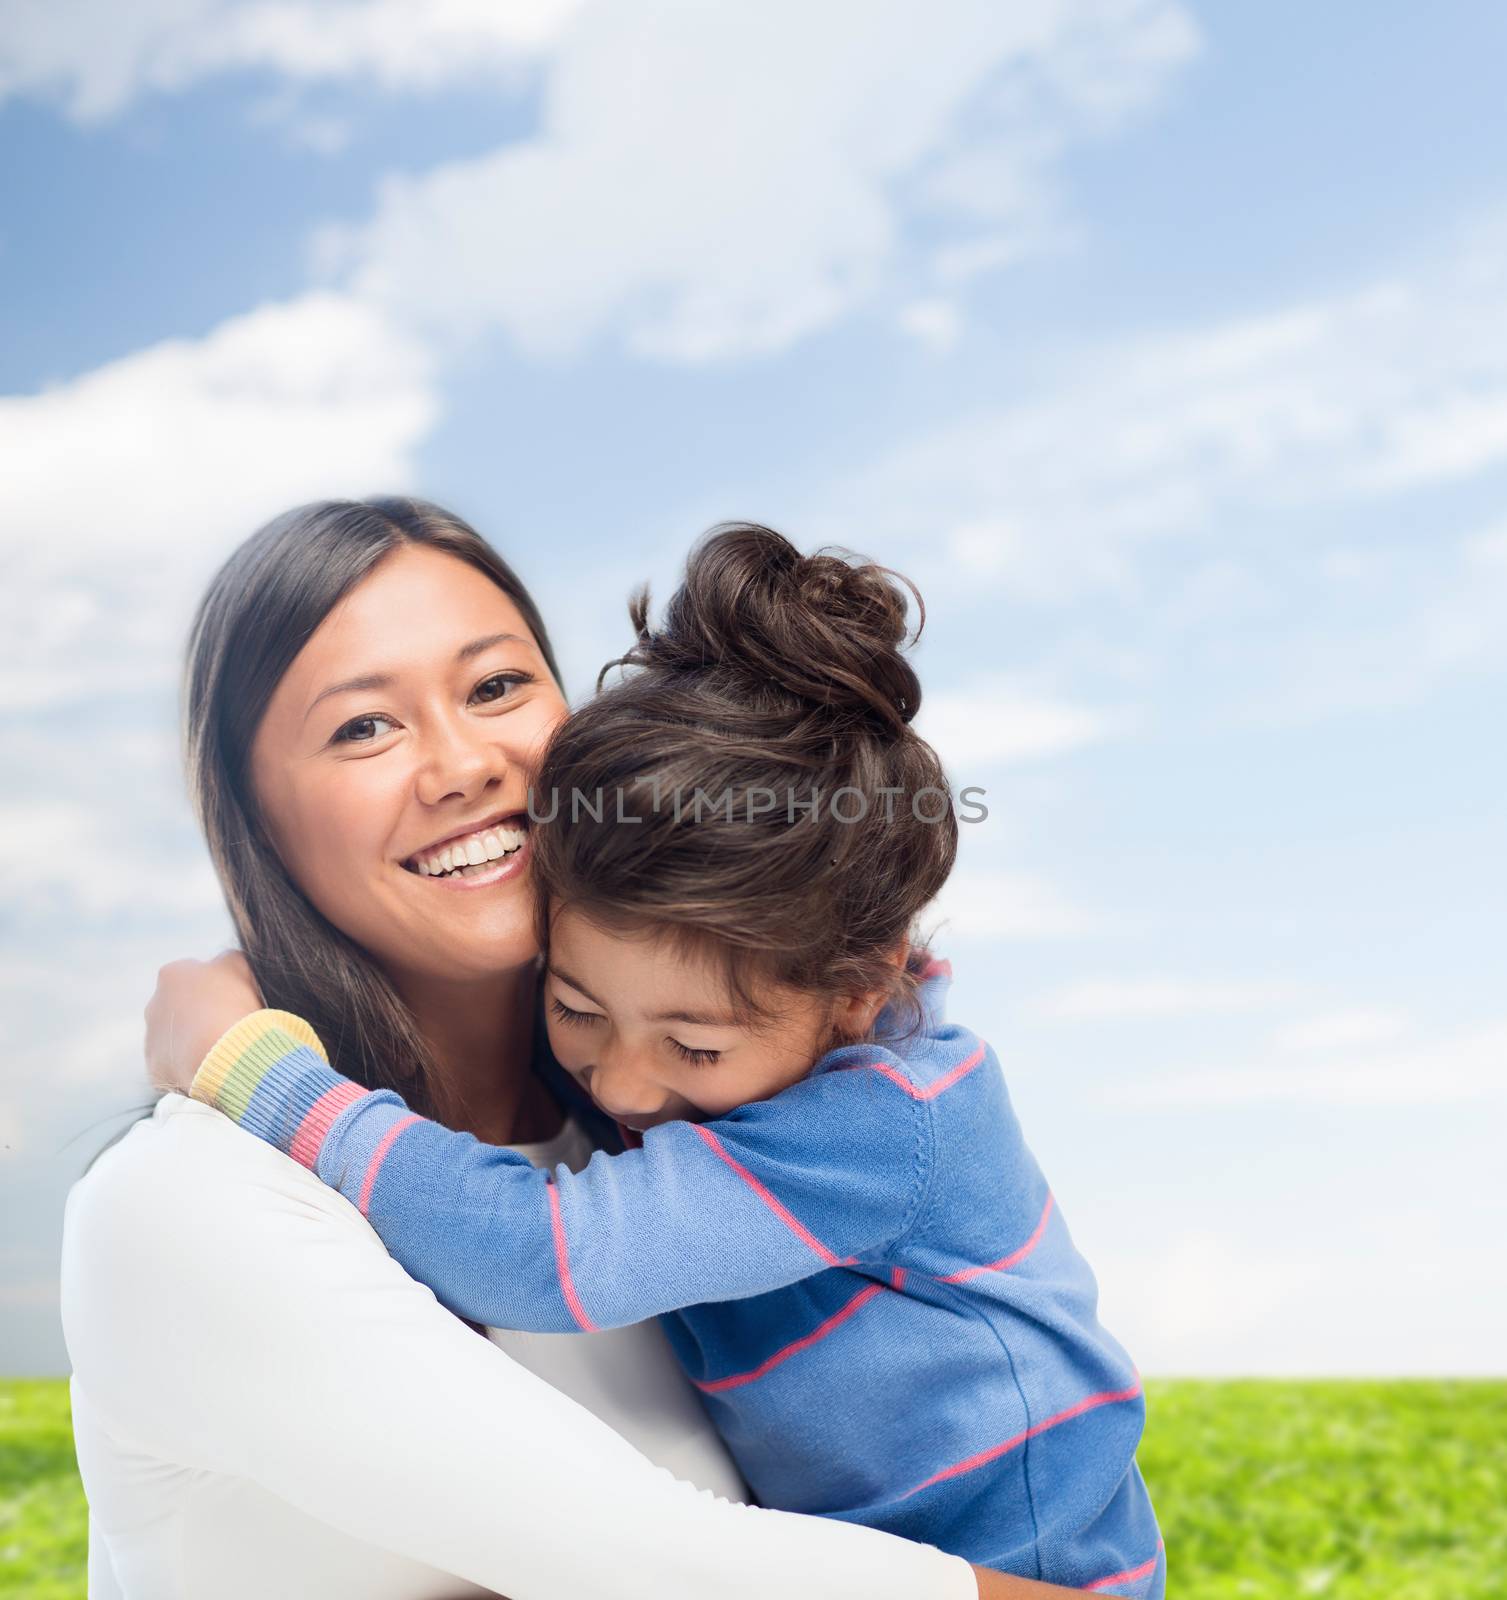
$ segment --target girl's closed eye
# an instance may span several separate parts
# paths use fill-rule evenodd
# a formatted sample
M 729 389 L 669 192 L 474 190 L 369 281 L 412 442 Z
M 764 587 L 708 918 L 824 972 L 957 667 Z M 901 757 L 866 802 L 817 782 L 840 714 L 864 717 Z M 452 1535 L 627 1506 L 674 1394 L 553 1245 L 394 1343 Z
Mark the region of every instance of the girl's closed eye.
M 556 997 L 552 997 L 550 1002 L 552 1013 L 563 1022 L 575 1024 L 587 1024 L 604 1020 L 599 1014 L 580 1011 L 567 1006 Z
M 550 1008 L 554 1016 L 564 1023 L 585 1025 L 605 1020 L 599 1014 L 580 1011 L 566 1005 L 556 997 L 550 999 Z M 673 1038 L 668 1038 L 667 1042 L 683 1060 L 696 1065 L 709 1065 L 720 1059 L 721 1050 L 689 1048 Z
M 695 1049 L 685 1046 L 677 1040 L 670 1038 L 669 1042 L 682 1059 L 694 1064 L 708 1065 L 718 1060 L 722 1054 L 721 1050 Z

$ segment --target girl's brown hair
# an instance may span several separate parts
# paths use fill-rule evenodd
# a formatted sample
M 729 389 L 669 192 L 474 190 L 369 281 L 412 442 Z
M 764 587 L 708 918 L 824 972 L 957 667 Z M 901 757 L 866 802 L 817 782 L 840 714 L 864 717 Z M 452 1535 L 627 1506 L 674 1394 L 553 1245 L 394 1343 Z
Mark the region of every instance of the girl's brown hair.
M 188 648 L 184 700 L 184 736 L 190 792 L 240 941 L 267 1004 L 303 1016 L 314 1026 L 339 1071 L 370 1088 L 397 1088 L 416 1109 L 432 1114 L 437 1110 L 432 1058 L 409 1010 L 374 959 L 317 911 L 285 869 L 261 820 L 249 773 L 251 744 L 273 692 L 290 664 L 329 612 L 387 556 L 404 545 L 422 545 L 454 556 L 481 571 L 516 604 L 556 682 L 559 674 L 539 611 L 515 573 L 480 535 L 459 517 L 429 502 L 401 497 L 358 501 L 329 500 L 296 508 L 270 522 L 239 547 L 213 579 L 196 615 Z
M 811 992 L 884 995 L 902 1033 L 918 1024 L 917 979 L 893 959 L 952 869 L 958 836 L 950 788 L 934 750 L 909 726 L 921 703 L 920 681 L 901 653 L 907 637 L 909 587 L 924 625 L 924 606 L 909 580 L 842 550 L 803 556 L 786 538 L 762 525 L 725 523 L 698 543 L 657 630 L 650 628 L 647 586 L 629 600 L 637 644 L 602 671 L 624 667 L 624 677 L 574 714 L 554 737 L 534 795 L 533 866 L 542 920 L 555 897 L 610 930 L 656 931 L 677 947 L 719 956 L 733 1003 L 753 1021 L 766 1013 L 755 995 L 761 980 Z

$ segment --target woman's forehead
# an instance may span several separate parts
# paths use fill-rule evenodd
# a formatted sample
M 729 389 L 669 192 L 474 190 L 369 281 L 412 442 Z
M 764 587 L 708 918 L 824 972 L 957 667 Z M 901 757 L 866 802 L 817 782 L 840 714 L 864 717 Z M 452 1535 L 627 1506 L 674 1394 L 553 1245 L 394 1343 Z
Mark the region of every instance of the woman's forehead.
M 534 649 L 532 633 L 514 601 L 485 573 L 457 557 L 420 546 L 405 546 L 387 557 L 331 610 L 289 667 L 280 689 L 319 692 L 316 681 L 338 667 L 339 673 L 399 673 L 405 668 L 452 665 L 464 647 L 499 634 L 510 635 Z
M 423 546 L 405 545 L 386 557 L 332 609 L 310 640 L 311 646 L 322 642 L 334 647 L 367 641 L 401 646 L 406 640 L 429 640 L 444 645 L 479 621 L 502 619 L 497 626 L 512 625 L 512 631 L 527 637 L 530 633 L 516 604 L 487 574 L 459 557 Z

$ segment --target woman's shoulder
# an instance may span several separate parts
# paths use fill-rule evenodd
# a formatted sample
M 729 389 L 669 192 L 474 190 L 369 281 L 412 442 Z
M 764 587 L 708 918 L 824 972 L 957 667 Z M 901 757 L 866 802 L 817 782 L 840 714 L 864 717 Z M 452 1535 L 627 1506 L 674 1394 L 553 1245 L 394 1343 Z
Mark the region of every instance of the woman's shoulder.
M 383 1248 L 363 1217 L 341 1196 L 282 1153 L 240 1130 L 219 1112 L 173 1093 L 97 1158 L 69 1192 L 65 1207 L 62 1252 L 62 1284 L 65 1333 L 72 1310 L 86 1303 L 94 1308 L 139 1295 L 145 1282 L 162 1292 L 170 1282 L 179 1296 L 214 1293 L 217 1280 L 233 1275 L 242 1285 L 255 1275 L 260 1261 L 276 1257 L 291 1223 L 325 1238 L 347 1237 L 353 1248 Z
M 306 1341 L 322 1326 L 346 1321 L 374 1283 L 385 1289 L 400 1272 L 358 1210 L 291 1160 L 206 1107 L 174 1094 L 99 1156 L 71 1190 L 65 1206 L 60 1280 L 62 1324 L 74 1376 L 112 1432 L 176 1461 L 211 1460 L 216 1445 L 194 1418 L 223 1400 L 221 1373 L 254 1367 L 275 1346 L 280 1322 Z
M 68 1217 L 117 1216 L 173 1199 L 176 1218 L 190 1192 L 204 1202 L 190 1210 L 201 1213 L 213 1207 L 223 1218 L 225 1207 L 259 1209 L 292 1197 L 307 1202 L 339 1202 L 326 1208 L 335 1214 L 345 1210 L 359 1222 L 359 1214 L 306 1170 L 268 1144 L 247 1135 L 222 1114 L 178 1093 L 162 1097 L 153 1111 L 100 1154 L 73 1187 L 68 1198 Z M 154 1210 L 150 1218 L 159 1230 L 166 1218 Z

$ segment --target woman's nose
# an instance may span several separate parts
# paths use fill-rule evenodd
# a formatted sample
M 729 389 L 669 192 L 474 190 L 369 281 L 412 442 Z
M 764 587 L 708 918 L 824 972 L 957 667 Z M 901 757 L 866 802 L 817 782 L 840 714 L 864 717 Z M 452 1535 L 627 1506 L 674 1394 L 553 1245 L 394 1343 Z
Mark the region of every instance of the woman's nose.
M 416 783 L 418 797 L 425 805 L 433 805 L 452 797 L 469 800 L 485 792 L 491 782 L 506 777 L 509 761 L 500 743 L 473 719 L 454 718 L 441 721 L 428 728 L 423 737 L 422 752 Z

